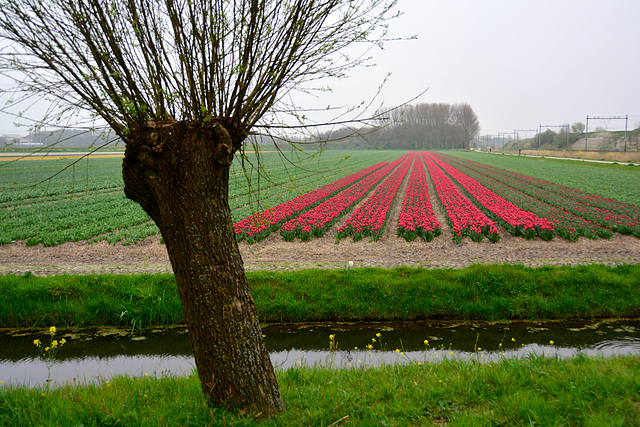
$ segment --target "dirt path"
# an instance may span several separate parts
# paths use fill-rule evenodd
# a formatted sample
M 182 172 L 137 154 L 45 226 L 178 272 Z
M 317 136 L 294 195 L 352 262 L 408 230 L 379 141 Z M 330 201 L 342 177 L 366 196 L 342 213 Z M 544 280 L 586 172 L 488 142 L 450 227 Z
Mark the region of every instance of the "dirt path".
M 310 268 L 343 268 L 348 261 L 354 261 L 354 267 L 384 267 L 407 266 L 431 268 L 461 268 L 476 263 L 498 263 L 521 264 L 528 266 L 557 265 L 573 265 L 599 263 L 610 265 L 640 263 L 640 239 L 628 236 L 615 235 L 611 240 L 595 240 L 582 239 L 574 243 L 557 238 L 550 242 L 535 239 L 530 241 L 504 234 L 498 243 L 492 244 L 486 239 L 478 244 L 467 239 L 456 245 L 447 231 L 430 243 L 419 241 L 408 242 L 390 233 L 388 228 L 382 242 L 342 240 L 339 244 L 330 236 L 305 242 L 284 242 L 277 233 L 254 245 L 239 244 L 247 270 L 284 270 Z M 140 243 L 128 246 L 114 245 L 103 242 L 95 244 L 69 243 L 54 247 L 27 247 L 21 242 L 0 246 L 0 274 L 22 274 L 28 272 L 39 275 L 66 274 L 123 273 L 147 273 L 170 272 L 171 268 L 165 248 L 160 242 L 158 237 L 151 237 Z

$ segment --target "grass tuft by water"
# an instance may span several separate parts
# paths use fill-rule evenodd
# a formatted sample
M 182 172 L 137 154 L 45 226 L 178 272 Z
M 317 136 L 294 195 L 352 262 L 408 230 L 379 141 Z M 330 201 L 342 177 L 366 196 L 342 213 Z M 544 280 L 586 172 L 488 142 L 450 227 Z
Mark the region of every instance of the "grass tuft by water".
M 488 363 L 450 359 L 438 363 L 386 366 L 372 368 L 332 370 L 303 366 L 276 372 L 287 410 L 273 419 L 258 422 L 250 414 L 208 406 L 196 375 L 185 378 L 157 376 L 113 377 L 91 385 L 69 385 L 52 390 L 50 394 L 43 394 L 41 390 L 10 387 L 0 388 L 0 425 L 261 425 L 268 426 L 291 425 L 330 425 L 336 422 L 359 425 L 388 425 L 392 426 L 446 424 L 454 426 L 482 425 L 637 425 L 640 421 L 640 358 L 636 356 L 556 358 L 539 356 L 516 359 L 505 359 Z

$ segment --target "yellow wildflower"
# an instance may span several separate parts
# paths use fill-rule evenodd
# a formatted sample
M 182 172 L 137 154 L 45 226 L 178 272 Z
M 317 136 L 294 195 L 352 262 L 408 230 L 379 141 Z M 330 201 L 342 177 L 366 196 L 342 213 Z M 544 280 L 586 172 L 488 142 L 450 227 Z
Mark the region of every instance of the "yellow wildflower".
M 554 345 L 554 341 L 552 339 L 550 342 L 550 345 Z
M 51 326 L 49 332 L 50 330 L 50 334 L 53 335 L 56 333 L 56 328 L 55 326 Z
M 33 342 L 35 346 L 36 345 L 38 347 L 42 346 L 41 345 L 41 341 L 39 339 L 35 339 Z

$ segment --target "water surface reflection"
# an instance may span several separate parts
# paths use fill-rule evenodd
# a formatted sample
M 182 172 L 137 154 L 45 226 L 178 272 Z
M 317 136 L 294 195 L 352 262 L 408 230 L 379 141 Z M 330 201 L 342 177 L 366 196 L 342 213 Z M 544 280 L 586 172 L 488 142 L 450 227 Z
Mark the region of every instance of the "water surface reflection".
M 332 368 L 342 367 L 377 366 L 381 364 L 437 362 L 449 358 L 475 359 L 481 361 L 495 360 L 504 357 L 527 357 L 531 355 L 570 357 L 580 352 L 589 355 L 640 354 L 640 319 L 608 320 L 569 322 L 464 323 L 440 322 L 338 324 L 334 323 L 307 325 L 263 325 L 263 332 L 275 366 L 280 370 L 301 365 L 320 365 Z M 123 374 L 136 376 L 187 375 L 194 371 L 194 363 L 186 328 L 173 328 L 149 330 L 142 332 L 107 328 L 81 331 L 60 331 L 55 338 L 65 338 L 68 342 L 59 352 L 50 374 L 54 384 L 100 380 Z M 48 371 L 32 341 L 37 338 L 46 343 L 50 340 L 45 331 L 35 334 L 22 331 L 2 331 L 0 335 L 0 380 L 7 386 L 13 384 L 41 385 L 46 382 Z M 329 353 L 329 334 L 335 334 L 339 352 Z

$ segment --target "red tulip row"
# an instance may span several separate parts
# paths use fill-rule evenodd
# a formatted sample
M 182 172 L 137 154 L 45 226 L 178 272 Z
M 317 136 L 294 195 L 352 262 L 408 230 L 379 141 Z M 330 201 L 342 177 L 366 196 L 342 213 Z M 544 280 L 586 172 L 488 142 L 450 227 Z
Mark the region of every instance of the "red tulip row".
M 326 230 L 330 227 L 343 215 L 367 194 L 377 183 L 399 165 L 405 158 L 408 154 L 393 162 L 385 166 L 352 185 L 318 205 L 312 209 L 306 211 L 299 216 L 284 223 L 281 228 L 280 232 L 284 240 L 290 241 L 297 237 L 304 241 L 308 240 L 313 236 L 322 236 Z
M 635 205 L 620 203 L 621 207 L 616 208 L 617 201 L 593 196 L 601 203 L 608 203 L 612 210 L 606 210 L 569 197 L 574 192 L 565 187 L 564 195 L 548 190 L 555 185 L 551 183 L 501 169 L 449 156 L 441 156 L 449 163 L 455 165 L 491 189 L 499 192 L 519 206 L 536 213 L 541 217 L 545 217 L 554 224 L 557 234 L 569 240 L 575 241 L 582 236 L 594 239 L 599 238 L 610 238 L 614 231 L 625 234 L 632 234 L 640 238 L 640 220 L 619 212 L 623 209 L 628 212 L 632 212 Z M 538 186 L 531 183 L 532 179 L 538 181 Z M 582 200 L 586 200 L 586 193 L 582 193 Z M 546 188 L 541 188 L 544 183 Z
M 274 207 L 252 215 L 234 224 L 235 233 L 239 242 L 245 239 L 250 243 L 254 243 L 266 237 L 284 222 L 304 211 L 310 208 L 332 195 L 384 166 L 388 162 L 382 162 L 377 164 L 317 189 L 297 197 L 291 200 Z
M 441 234 L 440 224 L 436 218 L 429 197 L 424 164 L 420 155 L 415 161 L 410 177 L 399 217 L 397 234 L 406 240 L 411 241 L 418 237 L 424 240 L 429 241 Z
M 541 189 L 548 193 L 554 193 L 573 201 L 583 204 L 596 207 L 608 212 L 616 213 L 629 218 L 640 219 L 640 206 L 622 202 L 601 196 L 586 193 L 579 190 L 536 178 L 520 174 L 515 172 L 498 169 L 499 172 L 504 175 L 516 180 L 528 183 Z M 487 168 L 497 169 L 487 165 L 483 165 Z
M 382 235 L 389 210 L 398 190 L 404 179 L 415 157 L 415 153 L 411 153 L 394 172 L 379 185 L 374 192 L 361 206 L 357 208 L 345 222 L 337 231 L 337 238 L 340 239 L 350 236 L 355 241 L 359 240 L 366 236 L 370 236 L 374 242 Z
M 496 224 L 477 208 L 465 197 L 445 174 L 433 161 L 426 153 L 423 153 L 423 158 L 426 164 L 430 174 L 440 201 L 447 214 L 449 222 L 453 229 L 453 238 L 455 242 L 460 242 L 464 236 L 468 236 L 475 241 L 480 241 L 485 236 L 492 242 L 497 242 L 500 237 Z
M 500 171 L 500 179 L 508 179 L 508 183 L 528 193 L 536 193 L 540 195 L 542 200 L 552 205 L 561 207 L 583 218 L 611 231 L 623 234 L 632 234 L 640 239 L 640 208 L 634 205 L 617 201 L 603 197 L 589 194 L 557 184 L 509 171 Z
M 429 154 L 432 160 L 454 179 L 484 208 L 496 217 L 501 225 L 511 233 L 515 235 L 522 235 L 526 238 L 533 238 L 538 235 L 546 240 L 552 239 L 555 234 L 553 224 L 545 218 L 541 218 L 537 215 L 529 211 L 523 210 L 511 202 L 500 196 L 472 178 L 466 175 L 457 169 L 441 160 L 437 155 Z
M 554 225 L 556 234 L 561 237 L 571 241 L 575 241 L 582 236 L 594 239 L 599 236 L 606 237 L 602 232 L 610 232 L 563 209 L 551 205 L 540 200 L 540 195 L 531 195 L 479 172 L 466 166 L 468 164 L 459 162 L 457 158 L 446 156 L 447 162 L 454 164 L 461 170 L 494 191 L 523 208 L 549 220 Z

